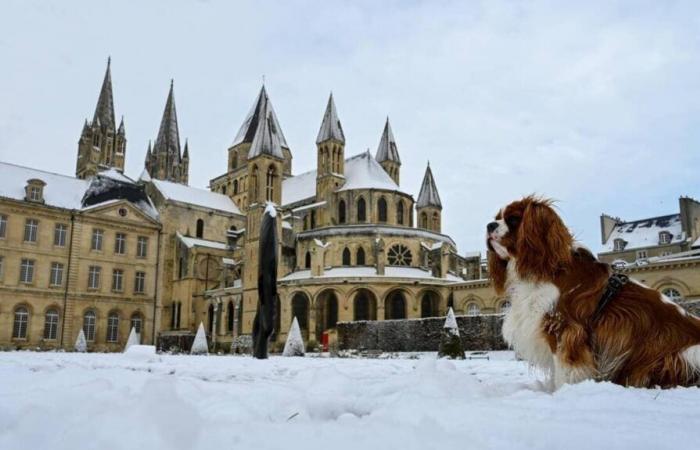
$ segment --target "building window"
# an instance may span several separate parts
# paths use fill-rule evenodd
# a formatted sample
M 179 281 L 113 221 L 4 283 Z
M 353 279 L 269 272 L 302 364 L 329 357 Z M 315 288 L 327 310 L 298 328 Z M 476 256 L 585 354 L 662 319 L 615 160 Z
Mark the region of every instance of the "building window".
M 350 266 L 351 264 L 351 256 L 350 251 L 347 247 L 343 250 L 342 255 L 342 265 L 345 266 Z
M 123 270 L 119 269 L 114 269 L 113 271 L 112 286 L 112 291 L 119 292 L 123 291 L 123 280 L 124 276 L 123 274 Z
M 108 315 L 107 330 L 107 334 L 106 338 L 107 342 L 117 342 L 118 338 L 118 334 L 119 318 L 117 312 L 113 312 Z
M 636 253 L 636 259 L 639 260 L 643 260 L 647 258 L 648 256 L 647 250 L 638 250 Z
M 315 229 L 316 225 L 316 211 L 314 210 L 315 211 L 311 211 L 310 218 L 310 227 L 311 229 Z
M 0 215 L 0 239 L 6 237 L 7 227 L 7 216 L 5 215 Z
M 47 311 L 45 316 L 44 340 L 57 340 L 57 335 L 59 319 L 59 314 L 57 310 L 52 308 Z
M 365 252 L 363 248 L 361 247 L 357 249 L 356 260 L 356 265 L 361 266 L 366 264 L 365 256 Z
M 135 278 L 134 291 L 136 293 L 144 293 L 145 291 L 145 272 L 139 271 L 138 270 L 135 274 Z
M 87 342 L 91 342 L 95 340 L 96 316 L 95 311 L 87 311 L 84 315 L 83 326 L 83 331 Z
M 115 238 L 115 245 L 114 250 L 115 254 L 125 254 L 126 252 L 126 235 L 123 233 L 116 233 Z
M 30 201 L 34 201 L 36 202 L 41 201 L 42 196 L 41 193 L 41 188 L 38 186 L 30 186 L 29 189 L 29 199 Z
M 340 200 L 339 204 L 338 205 L 338 223 L 343 224 L 346 222 L 346 205 L 344 200 Z
M 663 231 L 659 233 L 659 243 L 660 245 L 669 244 L 671 243 L 672 237 L 671 233 L 670 233 L 666 231 Z
M 395 266 L 410 266 L 412 261 L 412 255 L 409 249 L 405 246 L 401 244 L 396 244 L 389 249 L 388 254 L 388 261 L 390 265 Z
M 618 251 L 623 251 L 626 245 L 626 243 L 623 239 L 619 238 L 616 238 L 614 241 L 614 251 L 620 252 Z
M 311 267 L 311 256 L 310 252 L 307 251 L 305 255 L 305 266 L 303 266 L 307 269 L 310 269 Z
M 100 229 L 93 229 L 91 243 L 91 250 L 97 251 L 101 251 L 102 249 L 104 231 Z
M 140 335 L 142 330 L 142 324 L 143 320 L 140 314 L 139 313 L 135 313 L 131 316 L 130 325 L 130 329 L 134 329 L 136 333 Z
M 365 222 L 366 220 L 366 203 L 364 199 L 360 198 L 357 202 L 357 218 L 358 222 Z
M 198 219 L 196 223 L 196 237 L 199 238 L 203 238 L 204 226 L 204 222 L 202 219 Z
M 436 231 L 437 231 L 440 229 L 439 220 L 439 216 L 437 212 L 434 212 L 432 218 L 432 229 Z
M 677 303 L 682 300 L 682 296 L 678 290 L 673 288 L 667 288 L 662 291 L 662 294 L 666 296 L 667 298 L 675 303 Z
M 276 176 L 276 171 L 274 166 L 270 166 L 267 171 L 266 186 L 266 201 L 274 201 L 274 184 Z
M 471 316 L 475 316 L 480 314 L 481 312 L 480 308 L 477 304 L 472 302 L 467 305 L 466 310 L 466 315 Z
M 38 226 L 38 220 L 34 219 L 27 219 L 25 223 L 24 238 L 24 242 L 37 242 Z
M 15 311 L 14 316 L 13 333 L 12 337 L 15 339 L 27 339 L 28 321 L 29 316 L 27 308 L 23 306 L 19 306 Z
M 234 180 L 233 183 L 233 193 L 234 195 L 238 194 L 239 190 L 238 184 L 238 180 Z
M 35 261 L 30 259 L 22 259 L 20 267 L 20 282 L 25 283 L 32 283 L 33 281 L 34 267 Z
M 98 266 L 90 266 L 88 274 L 88 289 L 99 289 L 100 285 L 101 268 Z
M 398 225 L 403 225 L 404 223 L 404 205 L 403 201 L 400 200 L 397 204 L 396 217 L 396 221 Z
M 51 266 L 50 279 L 50 284 L 53 286 L 62 286 L 62 281 L 64 266 L 62 263 L 53 262 Z
M 228 301 L 227 314 L 227 330 L 230 334 L 233 330 L 234 326 L 234 305 L 232 301 Z
M 0 281 L 2 280 L 3 276 L 3 269 L 4 257 L 2 256 L 0 256 Z
M 148 237 L 140 236 L 137 239 L 137 257 L 142 258 L 143 258 L 147 257 L 148 245 Z
M 426 229 L 428 229 L 428 217 L 426 213 L 424 212 L 422 212 L 420 216 L 420 227 Z
M 387 220 L 387 203 L 383 196 L 378 201 L 378 221 L 381 222 L 386 222 Z
M 55 224 L 54 241 L 54 245 L 57 246 L 64 247 L 66 244 L 67 226 L 64 224 Z

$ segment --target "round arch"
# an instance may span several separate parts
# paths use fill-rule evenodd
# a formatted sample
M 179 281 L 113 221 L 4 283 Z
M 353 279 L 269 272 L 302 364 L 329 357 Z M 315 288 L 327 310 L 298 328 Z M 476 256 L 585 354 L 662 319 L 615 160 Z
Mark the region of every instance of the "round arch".
M 407 319 L 407 293 L 401 289 L 394 289 L 385 296 L 384 303 L 384 310 L 385 320 L 390 320 Z
M 310 303 L 310 297 L 305 291 L 295 291 L 291 297 L 291 320 L 296 317 L 303 336 L 308 340 L 308 331 Z
M 436 291 L 432 289 L 423 289 L 416 298 L 420 301 L 420 318 L 436 317 L 441 315 L 440 310 L 440 306 L 441 298 L 440 294 Z
M 353 321 L 368 320 L 377 320 L 377 297 L 370 289 L 364 288 L 360 288 L 353 291 L 352 300 L 353 310 Z
M 326 331 L 335 327 L 338 321 L 339 305 L 339 295 L 337 291 L 331 288 L 328 288 L 317 294 L 314 302 L 316 319 L 316 338 L 318 342 L 320 342 L 324 331 Z

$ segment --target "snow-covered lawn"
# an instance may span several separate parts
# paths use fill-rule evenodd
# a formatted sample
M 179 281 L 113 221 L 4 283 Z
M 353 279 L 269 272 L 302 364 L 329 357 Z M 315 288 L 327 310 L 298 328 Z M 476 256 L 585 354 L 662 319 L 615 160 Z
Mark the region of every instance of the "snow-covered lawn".
M 515 361 L 510 351 L 491 354 L 491 360 L 436 361 L 434 355 L 421 355 L 420 359 L 273 358 L 261 362 L 248 357 L 159 355 L 153 360 L 138 355 L 10 352 L 0 353 L 0 449 L 304 449 L 506 449 L 529 448 L 570 449 L 628 448 L 663 449 L 696 448 L 700 440 L 700 389 L 647 390 L 625 389 L 608 383 L 567 386 L 553 394 L 546 391 L 524 363 Z

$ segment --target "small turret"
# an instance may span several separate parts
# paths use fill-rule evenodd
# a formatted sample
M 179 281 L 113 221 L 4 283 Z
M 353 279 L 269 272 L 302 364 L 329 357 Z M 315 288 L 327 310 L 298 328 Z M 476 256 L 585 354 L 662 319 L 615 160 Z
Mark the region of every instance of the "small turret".
M 400 177 L 400 171 L 401 161 L 399 155 L 398 150 L 388 117 L 387 117 L 385 125 L 375 158 L 382 166 L 390 177 L 392 178 L 397 185 L 399 185 Z
M 429 163 L 428 163 L 418 198 L 415 205 L 418 215 L 418 227 L 441 233 L 441 217 L 442 205 Z

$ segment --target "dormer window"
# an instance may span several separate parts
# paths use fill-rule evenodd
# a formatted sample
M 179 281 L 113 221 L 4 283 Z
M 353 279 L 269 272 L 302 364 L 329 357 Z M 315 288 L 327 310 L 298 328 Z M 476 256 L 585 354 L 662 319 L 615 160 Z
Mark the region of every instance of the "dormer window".
M 669 244 L 671 243 L 672 237 L 671 233 L 667 231 L 663 231 L 659 233 L 659 243 L 660 245 Z
M 620 238 L 618 238 L 614 240 L 614 251 L 623 251 L 627 243 L 626 241 Z
M 44 202 L 43 189 L 46 184 L 45 182 L 39 179 L 29 179 L 25 188 L 25 200 L 33 202 Z

